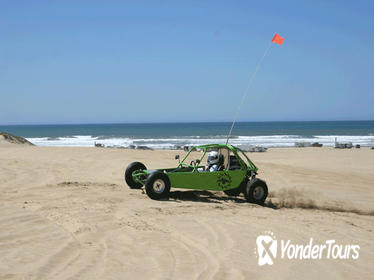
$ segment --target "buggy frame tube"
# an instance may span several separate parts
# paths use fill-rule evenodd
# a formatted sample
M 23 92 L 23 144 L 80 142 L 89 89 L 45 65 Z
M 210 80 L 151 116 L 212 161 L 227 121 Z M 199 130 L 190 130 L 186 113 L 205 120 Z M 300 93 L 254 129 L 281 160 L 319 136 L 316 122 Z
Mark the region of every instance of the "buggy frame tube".
M 199 166 L 195 162 L 195 165 L 193 166 L 186 163 L 184 163 L 184 162 L 190 154 L 193 151 L 198 150 L 196 149 L 200 147 L 199 146 L 195 146 L 190 150 L 188 152 L 180 163 L 179 162 L 178 168 L 185 166 L 193 168 L 193 171 L 191 172 L 195 172 Z M 205 147 L 201 147 L 202 151 L 203 149 L 203 154 L 199 159 L 200 161 L 205 157 L 207 150 Z
M 132 174 L 133 179 L 138 183 L 140 183 L 144 185 L 148 174 L 150 174 L 145 170 L 136 170 L 138 171 L 134 171 Z M 145 179 L 140 178 L 143 176 L 145 176 Z
M 248 157 L 240 148 L 235 148 L 242 153 L 242 154 L 246 159 L 248 161 L 249 167 L 252 171 L 257 172 L 258 170 L 258 169 L 255 165 Z M 242 158 L 238 155 L 238 156 L 240 159 Z M 237 151 L 233 152 L 236 153 L 236 152 Z
M 203 154 L 200 158 L 200 162 L 203 159 L 206 154 L 207 150 L 207 149 L 212 148 L 217 148 L 215 149 L 224 148 L 228 148 L 239 160 L 240 164 L 244 170 L 245 169 L 247 168 L 247 165 L 243 160 L 237 151 L 240 151 L 243 156 L 244 156 L 248 163 L 248 168 L 252 171 L 256 172 L 259 170 L 258 169 L 255 165 L 241 149 L 237 147 L 231 145 L 215 144 L 211 144 L 213 145 L 196 146 L 192 147 L 183 159 L 179 164 L 178 167 L 186 166 L 189 167 L 194 168 L 193 171 L 194 173 L 199 166 L 196 164 L 193 166 L 188 164 L 184 162 L 193 150 L 194 151 L 198 149 L 198 148 L 203 149 L 204 153 Z

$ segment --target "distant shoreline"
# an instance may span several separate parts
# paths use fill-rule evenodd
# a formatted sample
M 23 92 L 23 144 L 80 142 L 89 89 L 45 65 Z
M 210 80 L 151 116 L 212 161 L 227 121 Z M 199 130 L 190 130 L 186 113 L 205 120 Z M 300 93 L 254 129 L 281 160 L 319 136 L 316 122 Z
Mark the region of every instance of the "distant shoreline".
M 27 140 L 38 146 L 69 147 L 94 147 L 95 145 L 113 148 L 140 149 L 165 150 L 182 150 L 187 147 L 205 144 L 218 143 L 223 144 L 226 140 L 225 136 L 208 138 L 200 137 L 170 138 L 151 138 L 147 139 L 141 138 L 127 138 L 123 137 L 115 138 L 94 137 L 89 135 L 81 135 L 79 136 L 48 138 L 27 138 Z M 335 143 L 335 136 L 318 136 L 309 138 L 286 135 L 281 136 L 277 135 L 275 136 L 260 136 L 248 137 L 244 136 L 234 137 L 230 139 L 229 143 L 244 150 L 248 150 L 252 147 L 279 148 L 286 148 L 295 147 L 295 143 L 307 146 L 317 143 L 321 144 L 325 147 L 334 147 Z M 374 146 L 374 136 L 337 136 L 338 142 L 349 143 L 363 147 L 370 147 Z
M 209 123 L 181 123 L 127 124 L 103 124 L 63 125 L 33 125 L 0 127 L 0 130 L 23 137 L 38 146 L 67 146 L 92 147 L 96 143 L 106 146 L 130 148 L 136 148 L 140 147 L 159 150 L 172 149 L 180 149 L 187 146 L 216 143 L 225 143 L 231 123 L 211 122 Z M 330 121 L 318 122 L 238 122 L 234 128 L 230 144 L 246 149 L 251 146 L 272 147 L 292 147 L 298 142 L 320 143 L 326 146 L 334 146 L 335 137 L 340 142 L 350 142 L 364 146 L 374 146 L 374 121 Z

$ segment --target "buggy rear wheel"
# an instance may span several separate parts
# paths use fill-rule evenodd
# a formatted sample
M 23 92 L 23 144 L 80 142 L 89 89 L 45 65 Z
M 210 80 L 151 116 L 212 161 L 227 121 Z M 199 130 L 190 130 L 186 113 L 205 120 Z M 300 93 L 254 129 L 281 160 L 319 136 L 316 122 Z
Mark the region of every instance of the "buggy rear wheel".
M 140 170 L 147 170 L 147 169 L 144 164 L 143 164 L 140 162 L 132 162 L 127 168 L 125 172 L 125 180 L 128 186 L 132 189 L 140 189 L 142 186 L 142 184 L 138 182 L 134 181 L 133 176 L 132 177 L 133 172 Z
M 169 197 L 170 189 L 170 181 L 167 175 L 164 173 L 160 171 L 156 171 L 149 176 L 145 184 L 145 189 L 148 196 L 152 199 L 158 200 L 161 199 L 167 198 Z
M 268 193 L 268 189 L 266 184 L 264 181 L 257 178 L 255 178 L 250 181 L 247 184 L 244 194 L 247 201 L 253 203 L 263 205 L 267 197 Z

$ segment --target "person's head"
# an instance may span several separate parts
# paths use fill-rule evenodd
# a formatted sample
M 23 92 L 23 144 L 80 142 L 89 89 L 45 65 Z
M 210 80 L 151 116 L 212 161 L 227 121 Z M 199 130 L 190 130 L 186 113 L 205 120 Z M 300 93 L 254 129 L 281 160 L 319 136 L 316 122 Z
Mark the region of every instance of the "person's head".
M 207 161 L 208 165 L 210 165 L 217 164 L 219 160 L 218 152 L 216 151 L 212 151 L 208 154 L 208 158 Z

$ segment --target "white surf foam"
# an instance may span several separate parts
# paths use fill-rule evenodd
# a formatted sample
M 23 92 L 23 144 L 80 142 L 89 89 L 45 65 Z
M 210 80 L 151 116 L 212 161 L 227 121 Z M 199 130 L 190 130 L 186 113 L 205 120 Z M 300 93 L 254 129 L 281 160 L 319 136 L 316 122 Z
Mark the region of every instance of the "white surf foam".
M 225 136 L 219 136 L 203 137 L 193 136 L 174 138 L 139 138 L 135 139 L 126 137 L 115 137 L 111 138 L 99 137 L 95 137 L 88 135 L 76 135 L 78 136 L 51 138 L 44 137 L 40 138 L 28 138 L 26 139 L 38 146 L 59 146 L 82 147 L 92 147 L 95 143 L 100 143 L 106 146 L 121 147 L 137 147 L 142 146 L 154 149 L 174 149 L 186 145 L 196 145 L 216 143 L 225 143 L 226 139 Z M 296 142 L 318 142 L 326 146 L 334 146 L 335 136 L 339 142 L 350 142 L 364 146 L 374 146 L 374 136 L 359 136 L 337 135 L 306 137 L 295 135 L 272 135 L 270 136 L 238 136 L 230 139 L 230 144 L 244 148 L 255 145 L 266 147 L 293 147 Z

